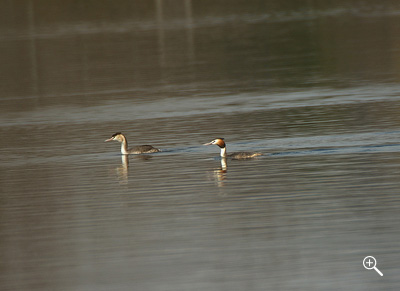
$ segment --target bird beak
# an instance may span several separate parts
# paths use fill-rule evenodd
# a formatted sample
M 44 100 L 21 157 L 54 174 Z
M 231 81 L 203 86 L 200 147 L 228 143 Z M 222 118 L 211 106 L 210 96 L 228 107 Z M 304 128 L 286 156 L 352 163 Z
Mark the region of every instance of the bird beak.
M 204 145 L 212 145 L 212 142 L 207 143 L 203 144 Z
M 113 140 L 113 138 L 108 138 L 110 139 L 105 140 L 105 142 L 108 142 Z

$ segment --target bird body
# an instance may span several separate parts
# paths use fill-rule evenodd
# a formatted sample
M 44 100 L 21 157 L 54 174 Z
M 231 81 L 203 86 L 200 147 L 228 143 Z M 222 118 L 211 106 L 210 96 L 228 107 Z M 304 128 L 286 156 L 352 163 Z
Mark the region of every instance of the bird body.
M 136 146 L 132 148 L 128 149 L 128 143 L 126 137 L 120 132 L 116 132 L 118 133 L 113 134 L 111 138 L 110 138 L 104 141 L 106 142 L 113 141 L 117 141 L 121 143 L 121 154 L 126 155 L 132 154 L 136 154 L 151 153 L 160 152 L 161 150 L 150 145 L 144 145 Z
M 220 155 L 222 158 L 241 159 L 247 159 L 256 157 L 262 155 L 262 153 L 256 152 L 235 152 L 228 154 L 226 150 L 226 143 L 224 142 L 224 138 L 217 138 L 210 142 L 203 145 L 216 145 L 220 147 Z

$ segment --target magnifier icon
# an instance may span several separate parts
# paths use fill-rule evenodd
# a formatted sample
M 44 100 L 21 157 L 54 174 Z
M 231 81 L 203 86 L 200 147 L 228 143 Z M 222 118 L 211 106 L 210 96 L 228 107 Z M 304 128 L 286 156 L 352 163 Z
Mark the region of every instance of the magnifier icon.
M 368 256 L 364 258 L 363 263 L 364 268 L 368 269 L 366 270 L 370 270 L 374 269 L 380 276 L 383 276 L 383 273 L 376 267 L 377 263 L 376 259 L 372 256 Z

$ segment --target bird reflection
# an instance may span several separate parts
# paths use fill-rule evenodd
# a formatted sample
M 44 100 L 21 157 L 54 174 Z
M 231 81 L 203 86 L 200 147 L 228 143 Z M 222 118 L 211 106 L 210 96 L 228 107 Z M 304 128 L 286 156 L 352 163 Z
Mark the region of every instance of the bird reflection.
M 118 179 L 118 180 L 121 185 L 125 185 L 128 184 L 129 176 L 129 155 L 121 155 L 121 165 L 119 166 L 115 169 Z M 152 158 L 152 156 L 148 155 L 137 155 L 133 156 L 135 159 L 144 160 L 148 160 Z
M 135 155 L 134 158 L 140 160 L 148 160 L 154 157 L 150 155 L 146 155 L 142 154 L 140 155 Z
M 129 160 L 129 156 L 127 155 L 121 155 L 121 161 L 122 161 L 121 165 L 116 168 L 116 172 L 118 177 L 119 183 L 124 185 L 128 183 L 128 176 Z
M 225 186 L 225 182 L 227 178 L 227 159 L 222 157 L 220 161 L 221 163 L 221 167 L 217 169 L 213 170 L 213 177 L 218 187 L 222 187 Z

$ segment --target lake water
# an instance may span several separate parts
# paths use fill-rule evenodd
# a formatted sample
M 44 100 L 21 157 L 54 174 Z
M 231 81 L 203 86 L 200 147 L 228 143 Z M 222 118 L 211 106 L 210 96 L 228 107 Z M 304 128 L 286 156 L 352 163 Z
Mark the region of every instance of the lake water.
M 361 1 L 309 1 L 300 5 L 295 1 L 150 1 L 121 1 L 107 3 L 10 1 L 2 5 L 0 28 L 0 135 L 0 255 L 0 287 L 5 290 L 398 290 L 400 283 L 400 195 L 400 5 L 389 2 Z M 117 131 L 123 131 L 131 145 L 151 144 L 162 149 L 162 153 L 121 157 L 119 144 L 103 142 Z M 229 151 L 260 151 L 265 155 L 251 160 L 228 160 L 227 165 L 221 163 L 218 146 L 201 146 L 217 137 L 224 137 Z M 362 261 L 368 255 L 374 256 L 384 277 L 363 268 Z

